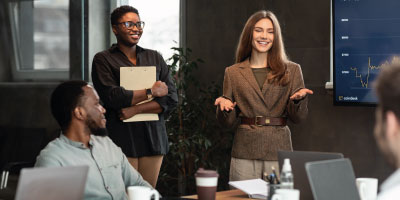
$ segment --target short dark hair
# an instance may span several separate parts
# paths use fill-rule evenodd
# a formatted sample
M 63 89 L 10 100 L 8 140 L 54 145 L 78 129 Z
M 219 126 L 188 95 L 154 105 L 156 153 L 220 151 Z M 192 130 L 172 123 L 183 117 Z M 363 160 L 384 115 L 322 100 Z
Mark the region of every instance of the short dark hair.
M 74 81 L 69 81 L 62 83 L 56 87 L 51 96 L 50 104 L 52 114 L 60 126 L 63 131 L 67 130 L 70 124 L 72 117 L 72 113 L 75 108 L 79 105 L 81 97 L 84 96 L 84 92 L 83 87 L 89 84 L 85 81 L 77 80 L 72 80 Z
M 110 19 L 111 23 L 111 25 L 116 25 L 118 24 L 118 20 L 124 15 L 129 12 L 131 12 L 136 13 L 139 17 L 139 13 L 137 9 L 131 6 L 127 5 L 124 5 L 117 8 L 112 11 Z
M 379 105 L 382 109 L 383 112 L 392 111 L 396 115 L 399 120 L 400 118 L 400 86 L 399 88 L 400 80 L 400 63 L 384 66 L 379 75 L 375 83 L 375 89 L 378 97 Z

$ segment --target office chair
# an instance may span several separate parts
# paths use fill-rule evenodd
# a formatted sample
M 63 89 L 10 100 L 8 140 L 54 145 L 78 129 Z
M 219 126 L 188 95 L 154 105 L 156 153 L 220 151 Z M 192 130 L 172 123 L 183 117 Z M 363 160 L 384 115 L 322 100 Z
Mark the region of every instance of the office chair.
M 46 133 L 46 128 L 30 128 L 12 127 L 8 127 L 0 126 L 0 168 L 1 172 L 0 187 L 0 200 L 7 199 L 13 199 L 15 194 L 17 185 L 19 172 L 23 168 L 29 167 L 33 167 L 37 157 L 40 152 L 50 140 Z

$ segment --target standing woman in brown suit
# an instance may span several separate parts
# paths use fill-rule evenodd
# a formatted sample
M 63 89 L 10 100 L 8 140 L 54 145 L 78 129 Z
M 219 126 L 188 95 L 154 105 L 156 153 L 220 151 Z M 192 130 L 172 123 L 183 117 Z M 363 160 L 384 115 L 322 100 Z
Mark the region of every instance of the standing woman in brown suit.
M 230 181 L 260 178 L 263 172 L 270 173 L 272 165 L 278 170 L 277 150 L 292 150 L 291 133 L 286 123 L 287 119 L 297 123 L 304 119 L 308 113 L 307 102 L 307 94 L 313 94 L 311 90 L 305 88 L 300 65 L 289 61 L 285 52 L 279 23 L 275 15 L 269 11 L 259 11 L 252 15 L 246 23 L 240 37 L 236 53 L 236 63 L 225 70 L 223 89 L 223 96 L 216 99 L 215 103 L 217 107 L 217 120 L 226 127 L 232 127 L 238 120 L 240 124 L 236 130 L 232 150 L 232 155 L 230 169 Z

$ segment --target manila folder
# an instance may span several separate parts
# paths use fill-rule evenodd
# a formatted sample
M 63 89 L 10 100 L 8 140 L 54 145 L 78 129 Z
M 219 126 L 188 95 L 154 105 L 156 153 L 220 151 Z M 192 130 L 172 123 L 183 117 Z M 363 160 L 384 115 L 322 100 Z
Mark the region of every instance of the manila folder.
M 125 88 L 127 90 L 139 90 L 149 88 L 151 88 L 156 81 L 156 66 L 148 66 L 144 67 L 138 66 L 133 67 L 120 67 L 120 86 Z M 125 122 L 148 121 L 155 121 L 159 120 L 158 114 L 150 113 L 142 113 L 122 121 Z M 139 104 L 147 102 L 148 100 L 138 103 Z

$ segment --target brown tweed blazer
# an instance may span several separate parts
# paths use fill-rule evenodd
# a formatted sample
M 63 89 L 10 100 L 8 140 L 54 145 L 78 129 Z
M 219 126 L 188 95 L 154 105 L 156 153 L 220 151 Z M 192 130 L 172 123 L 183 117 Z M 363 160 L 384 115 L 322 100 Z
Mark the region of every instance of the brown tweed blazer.
M 243 62 L 238 63 L 226 68 L 225 73 L 223 87 L 223 95 L 237 103 L 236 109 L 230 112 L 221 111 L 217 107 L 217 119 L 224 127 L 232 127 L 240 120 L 239 116 L 250 117 L 260 116 L 273 117 L 286 117 L 296 124 L 306 117 L 308 112 L 307 103 L 307 97 L 295 103 L 295 102 L 289 99 L 290 96 L 300 89 L 304 87 L 304 83 L 300 65 L 292 62 L 287 62 L 287 70 L 289 74 L 289 82 L 286 86 L 270 85 L 266 79 L 261 90 L 250 67 L 249 59 Z M 287 126 L 263 126 L 247 125 L 243 124 L 238 126 L 235 135 L 232 150 L 232 157 L 245 159 L 268 160 L 277 160 L 277 150 L 292 150 L 291 133 Z

